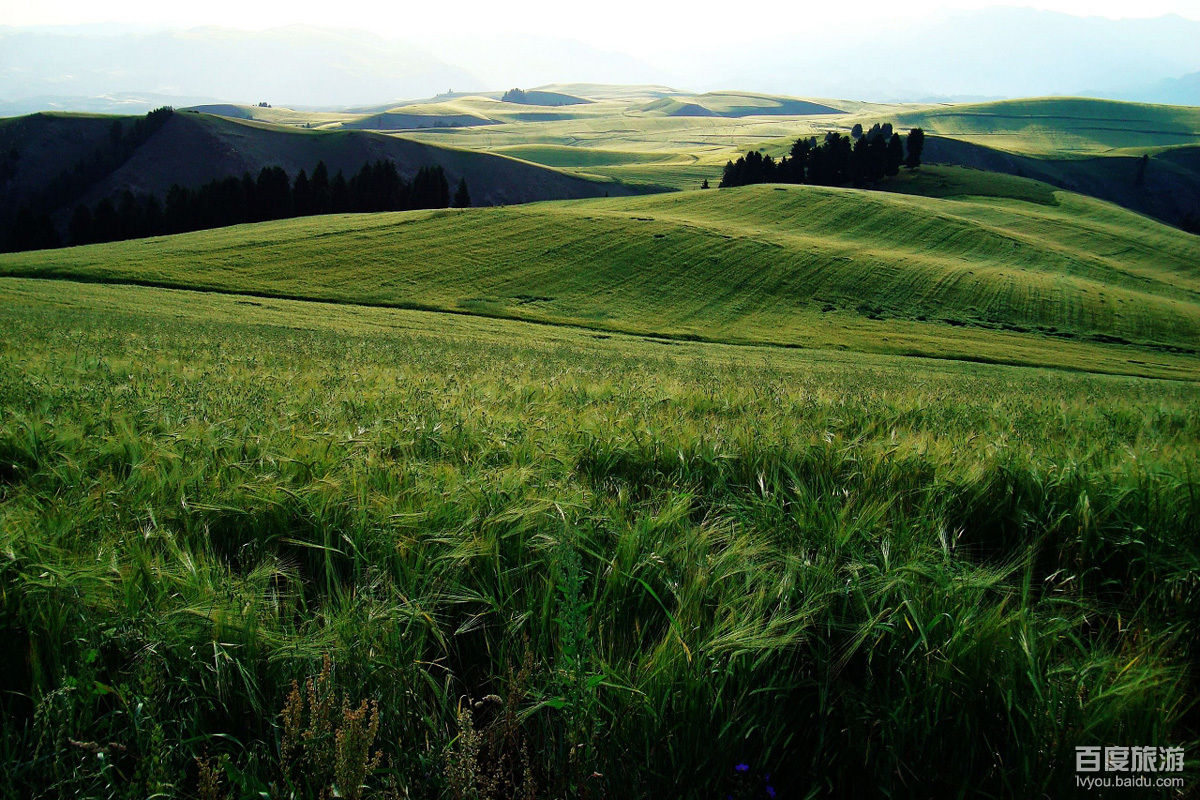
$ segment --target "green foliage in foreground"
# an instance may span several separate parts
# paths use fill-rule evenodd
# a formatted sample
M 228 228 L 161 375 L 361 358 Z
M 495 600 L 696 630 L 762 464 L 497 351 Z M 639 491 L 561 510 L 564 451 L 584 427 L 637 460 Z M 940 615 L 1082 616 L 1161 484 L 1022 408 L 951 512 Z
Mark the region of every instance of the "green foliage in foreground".
M 1199 401 L 1194 385 L 960 364 L 639 340 L 492 320 L 173 292 L 6 279 L 0 311 L 5 336 L 0 375 L 0 601 L 4 606 L 2 794 L 79 797 L 302 795 L 449 797 L 715 797 L 743 788 L 763 797 L 765 772 L 781 797 L 838 794 L 1060 796 L 1073 790 L 1073 746 L 1120 743 L 1196 746 L 1194 643 L 1200 617 Z

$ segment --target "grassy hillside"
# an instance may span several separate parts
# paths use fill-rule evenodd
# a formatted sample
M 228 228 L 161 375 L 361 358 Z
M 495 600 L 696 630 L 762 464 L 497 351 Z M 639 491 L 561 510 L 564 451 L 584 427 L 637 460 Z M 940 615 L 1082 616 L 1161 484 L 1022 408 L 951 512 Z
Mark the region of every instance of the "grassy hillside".
M 420 166 L 442 164 L 452 184 L 464 176 L 472 189 L 472 200 L 478 204 L 497 204 L 625 193 L 623 186 L 605 185 L 498 156 L 460 151 L 367 132 L 298 130 L 249 121 L 241 122 L 213 116 L 178 114 L 105 184 L 95 190 L 101 194 L 129 184 L 160 195 L 174 182 L 195 184 L 249 170 L 253 175 L 264 165 L 280 165 L 292 176 L 301 169 L 310 170 L 323 159 L 332 173 L 341 170 L 352 176 L 366 161 L 386 158 L 395 161 L 401 174 L 412 175 Z
M 413 111 L 406 110 L 391 111 L 360 117 L 340 123 L 337 127 L 345 129 L 376 130 L 386 131 L 446 127 L 466 127 L 491 124 L 495 121 L 474 111 L 458 113 L 445 109 L 436 109 L 429 110 L 415 106 Z
M 554 107 L 588 104 L 594 102 L 581 96 L 561 92 L 533 89 L 523 91 L 520 100 L 508 100 L 512 102 L 527 105 Z
M 205 784 L 233 797 L 311 797 L 365 785 L 364 797 L 768 797 L 956 797 L 1073 797 L 1075 745 L 1124 741 L 1194 749 L 1200 512 L 1197 385 L 915 359 L 662 341 L 469 317 L 130 287 L 0 277 L 0 630 L 1 795 L 194 798 Z M 330 740 L 340 730 L 337 761 L 288 742 Z
M 310 128 L 317 128 L 335 125 L 342 122 L 356 119 L 362 115 L 350 112 L 303 110 L 295 110 L 284 107 L 264 107 L 256 105 L 222 104 L 202 104 L 180 110 L 192 111 L 237 119 L 254 120 L 276 124 Z
M 804 99 L 738 92 L 711 92 L 698 95 L 680 95 L 662 98 L 630 109 L 635 112 L 655 115 L 676 116 L 715 116 L 736 118 L 750 116 L 774 115 L 793 116 L 836 114 L 845 113 L 841 109 Z
M 1200 144 L 1200 107 L 1154 105 L 1086 98 L 1034 98 L 977 104 L 966 104 L 902 113 L 895 119 L 904 126 L 925 128 L 926 132 L 956 137 L 1016 152 L 1039 154 L 1062 152 L 1096 153 L 1118 148 L 1190 144 Z
M 946 106 L 876 105 L 846 101 L 811 101 L 735 92 L 702 95 L 668 92 L 637 102 L 628 98 L 597 103 L 575 118 L 526 123 L 501 121 L 485 128 L 428 131 L 415 134 L 422 140 L 481 151 L 508 152 L 529 147 L 525 159 L 563 167 L 579 175 L 688 189 L 718 177 L 725 162 L 754 147 L 780 157 L 798 136 L 822 136 L 833 129 L 847 134 L 855 123 L 892 122 L 902 130 L 921 125 L 931 135 L 925 160 L 1035 178 L 1065 189 L 1098 197 L 1177 225 L 1200 207 L 1200 118 L 1195 109 L 1087 99 L 1053 98 Z M 1149 154 L 1152 166 L 1138 184 L 1138 159 Z M 546 150 L 543 162 L 539 147 L 570 148 L 575 155 Z
M 0 274 L 67 277 L 441 310 L 638 333 L 719 341 L 909 353 L 1144 374 L 1195 376 L 1200 328 L 1200 240 L 1109 205 L 1014 179 L 985 190 L 970 187 L 971 171 L 941 172 L 941 198 L 813 187 L 761 187 L 515 207 L 312 218 L 156 239 L 0 257 Z
M 534 88 L 538 90 L 556 92 L 597 100 L 636 102 L 644 102 L 680 93 L 679 91 L 663 85 L 631 85 L 584 83 L 565 83 L 563 84 L 550 84 Z
M 1140 150 L 1121 149 L 1103 155 L 1035 156 L 1009 152 L 965 140 L 942 136 L 928 136 L 926 142 L 924 159 L 928 162 L 961 165 L 983 170 L 1034 178 L 1068 190 L 1097 197 L 1177 225 L 1190 214 L 1200 213 L 1200 146 L 1181 146 Z M 1149 157 L 1144 170 L 1141 165 L 1143 155 Z
M 704 178 L 717 179 L 725 162 L 752 147 L 771 146 L 784 153 L 798 135 L 819 135 L 839 127 L 842 115 L 822 115 L 798 117 L 762 116 L 736 118 L 712 116 L 666 116 L 613 112 L 610 106 L 608 112 L 555 121 L 502 124 L 454 130 L 424 130 L 410 134 L 412 139 L 485 152 L 503 152 L 512 147 L 547 146 L 577 150 L 581 163 L 589 160 L 588 151 L 626 153 L 630 156 L 619 163 L 594 164 L 570 169 L 576 174 L 687 189 L 697 188 Z M 646 159 L 647 154 L 654 156 L 654 162 Z
M 929 136 L 924 156 L 927 162 L 959 165 L 1034 178 L 1068 190 L 1094 196 L 1177 225 L 1200 213 L 1200 108 L 1145 104 L 1085 98 L 1037 98 L 976 104 L 963 104 L 894 112 L 886 115 L 854 115 L 853 120 L 865 125 L 892 120 L 902 128 L 922 127 Z M 1143 156 L 1150 157 L 1146 170 L 1139 167 Z
M 624 112 L 628 104 L 624 102 L 596 102 L 579 98 L 579 103 L 550 103 L 553 97 L 568 99 L 567 95 L 544 92 L 531 92 L 533 98 L 546 97 L 547 104 L 504 102 L 500 99 L 501 93 L 465 94 L 390 105 L 342 122 L 339 127 L 354 129 L 380 129 L 461 127 L 489 123 L 532 123 L 565 121 L 603 117 L 614 120 Z

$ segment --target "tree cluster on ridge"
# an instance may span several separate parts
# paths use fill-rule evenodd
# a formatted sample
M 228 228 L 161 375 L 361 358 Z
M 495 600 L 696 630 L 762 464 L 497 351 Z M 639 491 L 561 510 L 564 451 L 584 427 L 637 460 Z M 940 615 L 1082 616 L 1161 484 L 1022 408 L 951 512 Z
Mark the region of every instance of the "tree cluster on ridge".
M 788 154 L 779 160 L 755 150 L 725 165 L 720 188 L 762 183 L 783 183 L 867 187 L 898 173 L 902 165 L 914 169 L 919 166 L 924 142 L 924 131 L 918 127 L 909 132 L 907 141 L 888 124 L 877 124 L 865 133 L 858 124 L 849 138 L 837 132 L 828 132 L 821 143 L 814 137 L 796 139 Z

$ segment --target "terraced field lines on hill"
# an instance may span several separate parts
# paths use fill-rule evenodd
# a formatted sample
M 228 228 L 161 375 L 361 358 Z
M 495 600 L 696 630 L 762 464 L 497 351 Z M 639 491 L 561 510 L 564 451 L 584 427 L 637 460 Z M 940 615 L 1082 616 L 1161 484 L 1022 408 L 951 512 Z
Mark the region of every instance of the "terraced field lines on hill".
M 1029 199 L 962 196 L 947 199 L 838 189 L 762 186 L 739 189 L 495 208 L 315 218 L 239 227 L 166 238 L 0 257 L 0 274 L 133 283 L 447 311 L 678 338 L 780 346 L 830 347 L 1194 378 L 1200 318 L 1200 246 L 1195 238 L 1103 203 L 1061 192 Z
M 1144 104 L 1086 98 L 1035 98 L 976 104 L 963 104 L 901 113 L 895 117 L 904 126 L 921 126 L 928 132 L 972 140 L 1014 151 L 1044 154 L 1067 151 L 1094 153 L 1120 148 L 1200 144 L 1200 109 L 1193 107 Z

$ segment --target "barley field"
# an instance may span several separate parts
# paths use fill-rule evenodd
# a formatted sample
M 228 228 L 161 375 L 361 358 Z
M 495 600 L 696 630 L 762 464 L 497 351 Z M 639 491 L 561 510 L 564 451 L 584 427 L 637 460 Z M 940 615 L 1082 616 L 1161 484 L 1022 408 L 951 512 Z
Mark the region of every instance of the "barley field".
M 1095 744 L 1200 745 L 1194 664 L 1200 612 L 1200 400 L 1195 383 L 877 353 L 695 341 L 507 319 L 242 294 L 7 276 L 0 289 L 0 565 L 3 795 L 46 797 L 335 797 L 492 798 L 929 796 L 1060 797 L 1074 792 L 1074 746 Z M 220 287 L 233 229 L 155 243 L 164 272 L 187 261 L 190 281 Z M 368 300 L 362 280 L 318 272 L 304 285 Z M 109 244 L 73 253 L 73 275 L 115 250 Z M 130 243 L 104 270 L 143 270 Z M 282 226 L 254 229 L 270 256 Z M 677 236 L 681 222 L 646 224 Z M 340 242 L 377 234 L 368 225 Z

